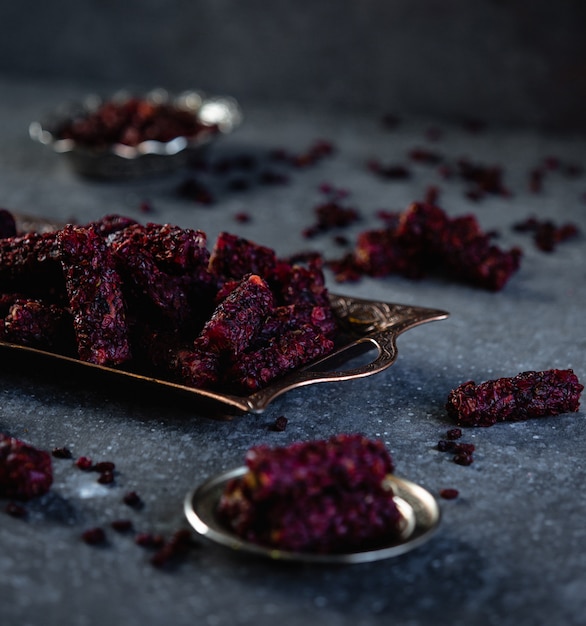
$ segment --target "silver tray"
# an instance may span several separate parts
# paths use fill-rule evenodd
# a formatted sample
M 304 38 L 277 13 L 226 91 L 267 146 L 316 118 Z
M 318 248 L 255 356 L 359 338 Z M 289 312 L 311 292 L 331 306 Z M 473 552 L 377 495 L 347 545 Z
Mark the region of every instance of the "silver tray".
M 93 377 L 108 375 L 117 383 L 131 383 L 177 392 L 197 401 L 216 417 L 242 413 L 262 413 L 275 399 L 288 391 L 308 385 L 327 382 L 339 382 L 374 375 L 390 367 L 397 358 L 396 338 L 403 332 L 426 322 L 445 319 L 449 315 L 446 311 L 415 306 L 381 302 L 335 294 L 330 294 L 331 303 L 336 317 L 342 329 L 342 335 L 334 351 L 325 357 L 280 378 L 252 394 L 243 396 L 198 389 L 160 378 L 149 376 L 119 368 L 98 365 L 38 349 L 0 341 L 0 350 L 9 350 L 12 356 L 23 356 L 27 359 L 41 358 L 49 361 L 52 368 L 60 364 L 68 367 L 71 373 L 89 374 Z M 338 369 L 342 364 L 369 351 L 375 351 L 373 359 L 346 370 Z
M 440 511 L 437 503 L 433 496 L 419 485 L 393 475 L 385 478 L 394 491 L 396 503 L 403 517 L 404 525 L 398 538 L 394 532 L 385 543 L 376 548 L 364 551 L 329 554 L 319 554 L 304 552 L 288 552 L 251 543 L 241 539 L 218 518 L 217 509 L 220 498 L 228 482 L 247 473 L 247 467 L 240 467 L 211 478 L 187 494 L 184 503 L 184 512 L 189 522 L 196 531 L 211 541 L 223 546 L 244 554 L 284 561 L 292 561 L 321 564 L 351 564 L 368 562 L 396 557 L 414 549 L 429 540 L 437 529 L 440 521 Z
M 92 93 L 80 101 L 64 103 L 55 110 L 45 115 L 41 120 L 32 122 L 29 126 L 29 134 L 32 139 L 50 147 L 57 153 L 66 155 L 75 171 L 84 176 L 106 179 L 119 179 L 140 177 L 172 171 L 184 165 L 192 154 L 213 142 L 218 136 L 232 132 L 242 122 L 242 113 L 237 101 L 230 97 L 210 96 L 195 90 L 172 94 L 160 88 L 139 95 L 126 91 L 120 91 L 106 98 Z M 192 138 L 179 136 L 168 142 L 146 141 L 136 146 L 114 144 L 105 149 L 93 149 L 78 145 L 72 139 L 58 139 L 57 132 L 64 122 L 73 118 L 85 116 L 95 110 L 106 100 L 123 101 L 134 96 L 157 103 L 167 102 L 192 112 L 197 120 L 210 128 L 210 132 L 203 132 Z

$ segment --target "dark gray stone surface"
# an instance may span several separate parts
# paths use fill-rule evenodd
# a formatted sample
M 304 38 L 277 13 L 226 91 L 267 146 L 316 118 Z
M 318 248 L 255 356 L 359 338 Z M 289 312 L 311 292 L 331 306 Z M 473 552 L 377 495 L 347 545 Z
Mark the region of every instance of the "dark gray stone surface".
M 0 5 L 0 71 L 11 74 L 84 80 L 91 86 L 100 81 L 151 87 L 162 84 L 170 88 L 200 88 L 231 93 L 247 104 L 256 101 L 313 103 L 318 99 L 324 108 L 437 116 L 449 120 L 471 117 L 489 118 L 505 123 L 586 128 L 583 105 L 586 94 L 586 44 L 583 36 L 586 8 L 582 0 L 535 0 L 530 3 L 520 0 L 433 0 L 426 2 L 370 0 L 316 0 L 302 3 L 272 0 L 269 10 L 263 0 L 167 0 L 129 0 L 125 3 L 54 0 L 50 3 L 22 0 Z
M 433 278 L 415 282 L 397 277 L 336 286 L 328 273 L 330 289 L 357 296 L 447 309 L 452 317 L 410 330 L 399 338 L 399 359 L 387 372 L 357 381 L 304 388 L 281 397 L 265 413 L 216 422 L 193 406 L 179 406 L 173 396 L 145 397 L 140 392 L 118 391 L 101 381 L 81 381 L 14 363 L 3 354 L 0 381 L 0 430 L 47 449 L 67 445 L 75 454 L 117 463 L 116 484 L 105 488 L 66 461 L 54 460 L 55 482 L 51 493 L 30 504 L 26 522 L 0 513 L 0 591 L 2 622 L 29 626 L 121 624 L 127 626 L 171 624 L 248 625 L 318 623 L 328 626 L 476 624 L 488 625 L 583 624 L 586 610 L 585 502 L 582 496 L 586 453 L 585 412 L 465 432 L 464 440 L 477 444 L 474 465 L 461 468 L 434 447 L 450 425 L 443 408 L 448 391 L 463 381 L 513 375 L 523 370 L 573 367 L 581 380 L 586 380 L 584 308 L 584 235 L 548 255 L 535 249 L 528 236 L 512 232 L 511 224 L 532 214 L 558 222 L 575 221 L 586 233 L 585 177 L 569 178 L 551 171 L 539 196 L 527 192 L 527 172 L 548 155 L 586 166 L 584 143 L 576 137 L 491 127 L 476 136 L 442 122 L 443 139 L 430 144 L 424 133 L 438 121 L 407 118 L 395 132 L 382 132 L 376 116 L 336 114 L 271 105 L 247 107 L 245 125 L 214 148 L 216 156 L 263 152 L 277 145 L 300 151 L 319 136 L 333 140 L 337 154 L 311 169 L 290 171 L 291 184 L 230 192 L 217 182 L 218 203 L 208 209 L 176 196 L 173 190 L 186 175 L 123 183 L 99 183 L 76 178 L 61 157 L 27 139 L 27 123 L 58 102 L 83 91 L 74 83 L 34 83 L 5 78 L 0 81 L 0 206 L 60 220 L 88 221 L 112 212 L 206 230 L 211 240 L 224 229 L 272 246 L 282 255 L 313 247 L 331 258 L 342 253 L 328 234 L 307 242 L 300 233 L 313 222 L 313 209 L 321 197 L 316 187 L 325 180 L 351 191 L 350 201 L 365 217 L 347 236 L 377 225 L 377 209 L 402 210 L 432 183 L 442 188 L 441 205 L 453 216 L 473 211 L 487 231 L 498 227 L 501 247 L 519 245 L 525 250 L 521 269 L 502 292 L 491 293 Z M 156 570 L 148 563 L 149 552 L 109 529 L 110 520 L 130 516 L 138 530 L 168 534 L 184 525 L 182 499 L 189 489 L 213 474 L 241 464 L 246 450 L 258 442 L 279 445 L 356 429 L 386 442 L 396 461 L 397 473 L 424 486 L 436 496 L 442 487 L 457 488 L 461 496 L 453 501 L 440 500 L 443 517 L 439 533 L 427 544 L 397 559 L 347 567 L 307 567 L 252 560 L 201 541 L 201 547 L 170 572 Z M 414 177 L 402 183 L 376 180 L 363 164 L 374 155 L 390 162 L 406 162 L 406 151 L 422 145 L 453 158 L 466 156 L 483 163 L 502 163 L 512 198 L 490 197 L 477 204 L 464 197 L 464 183 L 444 180 L 430 166 L 413 166 Z M 81 531 L 97 524 L 106 527 L 109 545 L 96 549 L 80 541 Z M 144 510 L 131 511 L 120 502 L 124 493 L 134 489 L 145 499 Z M 282 434 L 268 429 L 279 414 L 290 420 Z M 239 225 L 233 217 L 239 210 L 251 213 L 252 222 Z M 139 208 L 146 200 L 154 210 L 146 216 Z

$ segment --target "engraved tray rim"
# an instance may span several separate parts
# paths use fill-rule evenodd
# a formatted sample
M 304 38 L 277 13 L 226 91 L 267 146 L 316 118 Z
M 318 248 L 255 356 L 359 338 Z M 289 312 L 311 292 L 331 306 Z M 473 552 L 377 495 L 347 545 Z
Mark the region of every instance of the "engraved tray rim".
M 97 372 L 113 375 L 118 381 L 133 381 L 181 393 L 191 398 L 216 405 L 226 416 L 242 413 L 261 413 L 278 397 L 287 392 L 307 385 L 325 382 L 338 382 L 355 379 L 379 373 L 392 365 L 397 357 L 396 339 L 402 332 L 426 322 L 445 319 L 449 316 L 448 312 L 438 309 L 384 302 L 330 293 L 330 299 L 336 316 L 341 325 L 350 331 L 333 352 L 277 379 L 268 385 L 248 395 L 238 395 L 194 388 L 173 381 L 128 370 L 85 362 L 75 358 L 23 345 L 0 341 L 0 348 L 29 356 L 45 357 L 53 362 L 73 365 L 78 371 Z M 330 362 L 344 363 L 360 349 L 375 349 L 378 353 L 373 361 L 345 371 L 336 370 L 332 371 L 319 370 Z

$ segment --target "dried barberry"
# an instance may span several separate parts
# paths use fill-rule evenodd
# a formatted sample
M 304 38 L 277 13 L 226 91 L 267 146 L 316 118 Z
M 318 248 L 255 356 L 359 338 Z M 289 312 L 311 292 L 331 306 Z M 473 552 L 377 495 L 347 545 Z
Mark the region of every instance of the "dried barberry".
M 534 242 L 537 248 L 545 252 L 552 252 L 556 248 L 558 244 L 575 237 L 580 233 L 579 229 L 577 225 L 573 223 L 567 223 L 559 226 L 550 220 L 540 220 L 534 217 L 530 217 L 525 220 L 518 222 L 513 225 L 513 229 L 519 232 L 527 232 L 532 233 Z
M 27 500 L 44 494 L 49 490 L 53 480 L 51 456 L 48 452 L 38 449 L 16 438 L 0 433 L 0 497 L 22 500 Z
M 439 439 L 437 446 L 437 450 L 441 452 L 451 452 L 455 450 L 455 446 L 456 446 L 455 442 L 450 440 L 441 439 L 440 441 Z
M 114 482 L 115 476 L 114 478 L 114 473 L 110 471 L 105 471 L 100 473 L 100 475 L 97 480 L 98 483 L 106 485 L 108 484 L 112 484 Z
M 163 535 L 147 532 L 142 532 L 137 534 L 135 538 L 135 543 L 141 547 L 152 548 L 159 548 L 164 545 L 165 541 Z
M 281 432 L 285 431 L 286 428 L 288 423 L 288 419 L 284 416 L 282 415 L 277 417 L 273 423 L 270 428 L 273 431 L 277 432 Z
M 401 517 L 385 479 L 394 469 L 393 461 L 382 442 L 370 440 L 359 435 L 339 435 L 326 440 L 298 443 L 282 448 L 271 448 L 260 446 L 251 449 L 246 456 L 247 473 L 241 478 L 232 480 L 220 500 L 219 513 L 236 533 L 248 540 L 280 549 L 323 553 L 367 549 L 377 545 L 380 541 L 399 532 Z
M 463 452 L 458 452 L 454 455 L 453 459 L 455 463 L 459 465 L 468 466 L 473 463 L 473 458 L 472 454 L 462 451 Z
M 126 505 L 137 509 L 141 508 L 145 505 L 136 491 L 131 491 L 126 493 L 123 497 L 123 501 Z
M 234 216 L 235 221 L 242 224 L 251 222 L 252 218 L 250 214 L 244 211 L 239 211 L 241 212 L 237 212 Z
M 501 378 L 485 382 L 478 385 L 472 381 L 466 382 L 450 392 L 446 406 L 448 415 L 464 426 L 490 426 L 501 421 L 518 421 L 538 417 L 555 415 L 578 411 L 580 395 L 584 387 L 571 369 L 565 370 L 552 369 L 544 371 L 532 371 L 524 372 L 510 378 Z
M 447 439 L 452 440 L 456 440 L 461 438 L 463 433 L 461 429 L 459 428 L 452 428 L 447 431 L 446 435 Z
M 52 450 L 52 456 L 56 458 L 63 459 L 70 459 L 72 458 L 72 454 L 70 450 L 68 448 L 64 447 L 60 447 Z
M 457 489 L 453 488 L 444 488 L 439 491 L 440 498 L 441 497 L 447 500 L 451 500 L 455 499 L 459 496 L 459 492 Z
M 100 473 L 107 472 L 113 472 L 115 469 L 115 463 L 108 461 L 103 461 L 97 463 L 92 466 L 92 470 Z
M 90 545 L 103 545 L 106 541 L 106 534 L 102 527 L 94 527 L 84 531 L 81 536 L 82 540 L 86 543 Z
M 122 533 L 129 532 L 133 530 L 133 522 L 128 519 L 118 519 L 111 522 L 111 527 L 118 532 Z
M 319 204 L 314 209 L 317 220 L 315 224 L 304 230 L 304 236 L 310 238 L 319 234 L 333 229 L 346 227 L 360 220 L 360 214 L 356 208 L 343 206 L 339 199 L 335 198 Z
M 473 185 L 468 191 L 468 197 L 479 200 L 488 194 L 504 196 L 509 196 L 510 192 L 503 182 L 503 171 L 501 167 L 497 165 L 487 165 L 473 162 L 465 158 L 457 160 L 457 174 L 464 180 Z
M 75 462 L 75 466 L 84 471 L 89 471 L 93 469 L 93 462 L 90 458 L 85 456 L 80 456 Z
M 192 533 L 186 529 L 180 529 L 174 533 L 169 540 L 164 543 L 150 559 L 151 564 L 159 568 L 169 566 L 179 558 L 183 556 L 192 548 L 196 545 L 193 540 Z
M 313 142 L 307 149 L 297 153 L 289 155 L 288 160 L 291 165 L 295 167 L 303 168 L 314 165 L 321 161 L 323 158 L 331 156 L 335 150 L 333 143 L 327 140 L 319 139 Z

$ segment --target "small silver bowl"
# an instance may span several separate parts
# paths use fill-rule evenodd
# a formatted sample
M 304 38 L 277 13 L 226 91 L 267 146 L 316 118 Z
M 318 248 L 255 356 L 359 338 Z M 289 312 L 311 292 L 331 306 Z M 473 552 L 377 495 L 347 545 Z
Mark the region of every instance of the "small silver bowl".
M 230 97 L 208 96 L 199 91 L 191 90 L 174 95 L 163 89 L 158 88 L 146 93 L 138 94 L 127 91 L 120 91 L 105 99 L 95 94 L 87 95 L 82 101 L 65 103 L 38 121 L 31 122 L 28 133 L 32 139 L 50 147 L 56 152 L 67 156 L 74 170 L 80 175 L 104 179 L 126 179 L 168 173 L 185 165 L 189 158 L 221 136 L 231 132 L 242 122 L 242 113 L 237 101 Z M 109 145 L 105 148 L 94 148 L 81 145 L 73 140 L 60 138 L 59 133 L 64 124 L 73 119 L 86 117 L 97 110 L 104 102 L 123 102 L 136 97 L 155 104 L 167 103 L 190 112 L 204 128 L 193 137 L 179 136 L 165 142 L 149 140 L 133 146 L 118 143 Z

